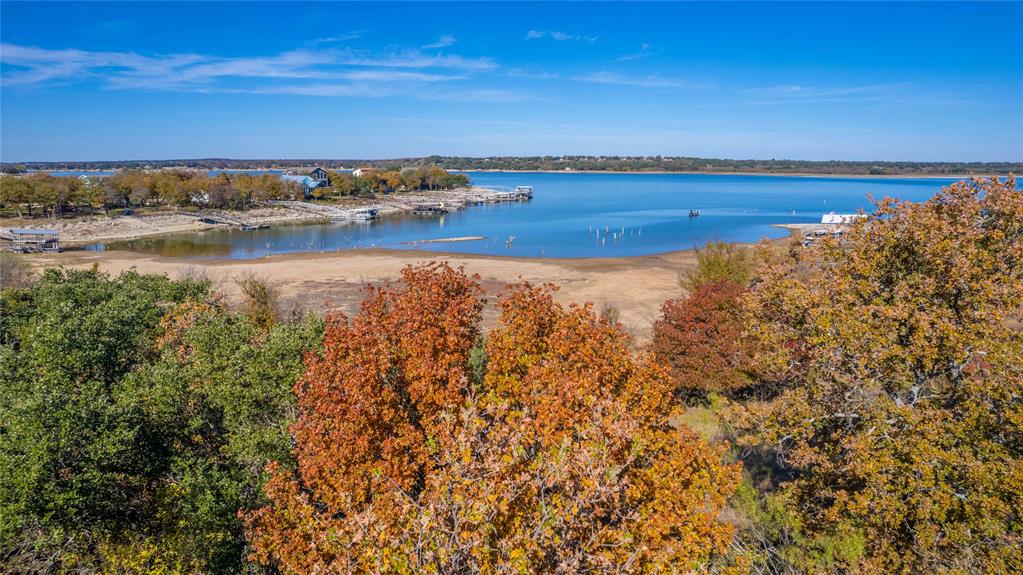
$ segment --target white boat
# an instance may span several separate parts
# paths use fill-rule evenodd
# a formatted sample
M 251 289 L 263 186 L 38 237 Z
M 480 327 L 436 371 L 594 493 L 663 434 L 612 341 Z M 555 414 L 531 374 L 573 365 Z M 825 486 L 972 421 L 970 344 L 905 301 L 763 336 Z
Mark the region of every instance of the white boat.
M 533 186 L 529 185 L 520 185 L 515 187 L 514 194 L 517 197 L 521 199 L 531 199 L 533 195 Z

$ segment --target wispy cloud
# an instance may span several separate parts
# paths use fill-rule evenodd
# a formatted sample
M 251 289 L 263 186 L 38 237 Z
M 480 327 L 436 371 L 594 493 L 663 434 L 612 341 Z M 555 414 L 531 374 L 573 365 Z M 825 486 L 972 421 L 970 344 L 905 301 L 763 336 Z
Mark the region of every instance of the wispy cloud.
M 436 49 L 448 47 L 454 44 L 458 40 L 452 35 L 446 35 L 441 36 L 436 42 L 422 46 L 423 49 Z
M 192 54 L 144 55 L 128 52 L 104 52 L 73 49 L 54 50 L 5 43 L 0 45 L 0 61 L 3 65 L 2 86 L 7 86 L 96 81 L 108 89 L 218 93 L 288 94 L 318 96 L 385 96 L 402 95 L 415 97 L 428 86 L 440 83 L 463 83 L 497 68 L 497 63 L 489 57 L 466 57 L 454 54 L 425 54 L 416 49 L 397 50 L 380 53 L 347 49 L 317 49 L 308 47 L 266 56 L 229 58 Z M 528 99 L 524 94 L 481 89 L 477 86 L 461 85 L 459 89 L 433 90 L 438 100 L 507 102 Z
M 558 41 L 566 41 L 573 40 L 577 41 L 594 42 L 600 37 L 596 36 L 590 36 L 568 33 L 560 31 L 536 30 L 529 30 L 524 38 L 528 40 L 548 38 Z
M 946 91 L 929 89 L 907 82 L 899 82 L 887 84 L 867 84 L 852 86 L 810 86 L 799 84 L 783 84 L 744 90 L 749 102 L 760 104 L 803 103 L 854 102 L 877 102 L 887 104 L 932 104 L 943 105 L 952 104 L 958 101 L 957 96 Z
M 439 68 L 473 70 L 481 71 L 497 69 L 498 65 L 491 57 L 475 57 L 469 58 L 456 55 L 440 54 L 425 54 L 415 49 L 378 55 L 360 52 L 358 53 L 350 51 L 338 62 L 345 65 L 408 68 Z
M 513 68 L 507 71 L 507 75 L 512 77 L 543 80 L 556 79 L 562 77 L 561 74 L 554 72 L 550 72 L 542 69 L 524 68 Z
M 354 31 L 336 36 L 317 38 L 311 41 L 311 43 L 316 44 L 330 43 L 345 42 L 355 40 L 360 38 L 366 33 L 360 30 L 358 31 Z
M 634 53 L 622 55 L 614 60 L 622 62 L 638 60 L 646 57 L 652 54 L 651 48 L 651 44 L 647 43 L 642 43 L 638 51 Z
M 4 85 L 35 84 L 52 80 L 85 79 L 106 74 L 110 77 L 127 76 L 143 74 L 156 78 L 167 75 L 205 60 L 202 56 L 191 54 L 147 57 L 128 52 L 95 52 L 73 49 L 53 50 L 3 43 L 0 47 L 0 62 L 9 66 L 2 79 Z
M 541 69 L 513 68 L 507 71 L 507 76 L 538 80 L 566 80 L 570 81 L 654 89 L 707 90 L 716 87 L 715 82 L 704 80 L 697 80 L 657 75 L 636 76 L 626 75 L 608 71 L 600 71 L 571 75 L 566 75 Z
M 702 90 L 712 88 L 714 83 L 657 75 L 639 76 L 631 76 L 605 71 L 601 71 L 574 76 L 570 79 L 583 82 L 627 86 L 645 88 L 682 89 Z
M 477 102 L 500 103 L 510 103 L 543 100 L 541 98 L 529 93 L 511 90 L 479 88 L 478 89 L 438 90 L 425 91 L 417 94 L 417 98 L 428 100 L 437 100 L 455 102 Z

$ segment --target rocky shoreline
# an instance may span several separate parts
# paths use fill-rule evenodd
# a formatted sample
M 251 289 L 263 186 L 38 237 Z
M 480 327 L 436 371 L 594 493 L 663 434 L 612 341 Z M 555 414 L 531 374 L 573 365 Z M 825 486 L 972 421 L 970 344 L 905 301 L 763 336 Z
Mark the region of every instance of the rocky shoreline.
M 445 205 L 452 209 L 458 209 L 468 204 L 495 198 L 503 192 L 487 188 L 470 187 L 457 189 L 398 193 L 369 198 L 347 197 L 327 202 L 302 202 L 310 207 L 298 207 L 277 205 L 256 207 L 248 210 L 173 210 L 149 214 L 108 216 L 94 215 L 63 219 L 38 219 L 10 218 L 0 220 L 0 228 L 33 228 L 52 229 L 59 232 L 61 244 L 66 247 L 78 247 L 107 242 L 122 241 L 161 235 L 196 232 L 230 227 L 228 225 L 203 222 L 200 215 L 220 216 L 252 226 L 290 225 L 329 222 L 332 211 L 360 209 L 376 209 L 379 215 L 396 215 L 413 212 L 421 204 Z

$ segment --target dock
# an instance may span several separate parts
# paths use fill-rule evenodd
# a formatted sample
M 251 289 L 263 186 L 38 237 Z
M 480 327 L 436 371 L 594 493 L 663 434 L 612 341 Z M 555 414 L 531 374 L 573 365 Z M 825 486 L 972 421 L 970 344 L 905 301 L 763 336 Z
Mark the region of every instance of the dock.
M 59 240 L 59 234 L 58 230 L 25 228 L 12 228 L 1 233 L 0 238 L 11 242 L 10 250 L 17 253 L 46 252 L 57 253 L 61 251 Z

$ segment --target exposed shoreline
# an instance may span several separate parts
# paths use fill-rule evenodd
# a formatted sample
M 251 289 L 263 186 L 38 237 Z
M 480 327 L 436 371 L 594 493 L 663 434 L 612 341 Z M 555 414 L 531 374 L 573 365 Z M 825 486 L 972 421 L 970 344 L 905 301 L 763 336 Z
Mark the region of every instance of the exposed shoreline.
M 238 293 L 234 280 L 244 274 L 254 274 L 268 279 L 279 288 L 285 307 L 310 309 L 321 313 L 334 310 L 354 314 L 364 296 L 364 287 L 397 279 L 403 266 L 432 261 L 446 261 L 455 266 L 465 266 L 467 273 L 478 274 L 487 293 L 488 303 L 484 316 L 485 326 L 495 325 L 498 311 L 494 304 L 509 284 L 525 281 L 535 284 L 554 283 L 559 287 L 555 297 L 563 303 L 592 303 L 598 310 L 610 305 L 618 310 L 620 322 L 638 344 L 647 342 L 664 300 L 683 295 L 678 279 L 680 272 L 695 265 L 694 250 L 683 250 L 656 255 L 609 258 L 547 258 L 477 255 L 437 251 L 397 250 L 377 248 L 362 248 L 332 252 L 272 255 L 254 259 L 195 259 L 153 255 L 121 250 L 95 251 L 76 250 L 55 254 L 34 254 L 25 257 L 36 269 L 58 266 L 85 270 L 96 264 L 102 272 L 114 274 L 133 269 L 141 273 L 167 274 L 172 277 L 202 275 L 209 278 L 232 300 Z
M 239 295 L 235 279 L 247 273 L 268 279 L 278 287 L 286 309 L 304 308 L 318 312 L 339 311 L 351 315 L 357 312 L 368 285 L 378 285 L 398 278 L 403 266 L 434 261 L 447 261 L 453 266 L 464 266 L 468 274 L 477 274 L 487 293 L 488 304 L 484 313 L 484 327 L 495 326 L 498 312 L 495 303 L 508 285 L 526 281 L 536 285 L 550 283 L 559 286 L 555 296 L 563 305 L 592 303 L 598 311 L 606 306 L 617 309 L 620 323 L 638 346 L 648 342 L 664 301 L 684 295 L 679 282 L 680 273 L 696 265 L 696 253 L 692 248 L 658 254 L 604 258 L 546 258 L 378 248 L 354 248 L 329 252 L 305 252 L 271 255 L 250 259 L 173 257 L 121 250 L 92 251 L 75 250 L 54 254 L 32 254 L 24 257 L 37 269 L 58 266 L 76 269 L 88 269 L 95 265 L 103 272 L 117 274 L 127 270 L 168 275 L 174 277 L 201 275 L 207 277 L 232 301 Z M 770 240 L 777 246 L 785 245 L 789 238 Z

